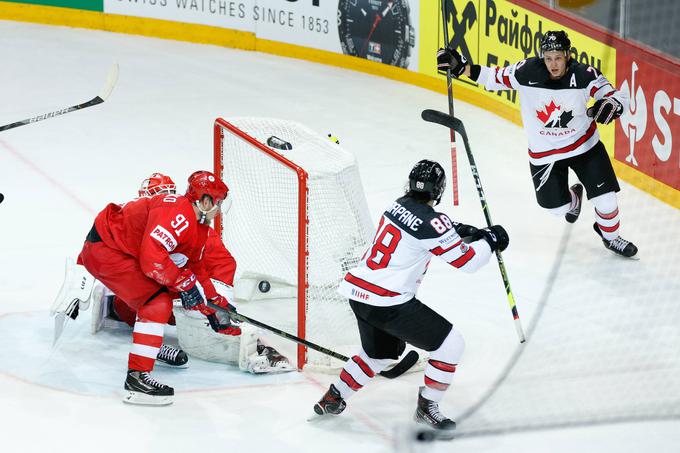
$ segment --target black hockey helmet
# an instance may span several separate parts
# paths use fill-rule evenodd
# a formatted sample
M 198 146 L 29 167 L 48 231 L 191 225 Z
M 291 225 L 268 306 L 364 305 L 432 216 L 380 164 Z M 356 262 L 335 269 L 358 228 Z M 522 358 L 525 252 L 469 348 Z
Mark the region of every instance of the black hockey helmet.
M 430 200 L 434 200 L 439 203 L 443 194 L 446 184 L 446 176 L 443 168 L 439 163 L 430 160 L 424 159 L 415 164 L 409 175 L 409 190 L 413 192 L 428 194 Z
M 571 48 L 571 42 L 566 33 L 562 30 L 558 31 L 547 31 L 542 38 L 540 47 L 541 53 L 540 57 L 543 58 L 544 53 L 548 51 L 563 51 L 566 57 L 569 53 Z

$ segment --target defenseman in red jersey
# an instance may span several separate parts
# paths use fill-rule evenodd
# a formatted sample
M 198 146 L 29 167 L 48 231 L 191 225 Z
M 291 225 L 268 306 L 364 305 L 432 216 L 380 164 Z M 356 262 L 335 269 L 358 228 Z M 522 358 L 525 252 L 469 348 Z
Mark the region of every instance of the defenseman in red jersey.
M 439 203 L 445 187 L 445 172 L 437 162 L 422 160 L 415 165 L 409 174 L 409 191 L 390 205 L 382 216 L 373 244 L 365 254 L 357 267 L 348 272 L 337 291 L 347 297 L 357 319 L 362 349 L 346 363 L 338 379 L 314 407 L 316 414 L 340 414 L 346 407 L 346 400 L 365 385 L 378 373 L 402 354 L 406 342 L 431 353 L 425 370 L 424 385 L 420 390 L 414 419 L 439 431 L 445 436 L 451 434 L 455 428 L 455 422 L 442 415 L 438 406 L 451 382 L 464 349 L 463 337 L 450 322 L 417 299 L 416 294 L 433 255 L 443 259 L 452 266 L 466 272 L 473 272 L 487 263 L 494 250 L 504 250 L 509 242 L 507 232 L 499 225 L 483 229 L 453 222 L 445 215 L 434 210 L 433 206 Z
M 221 312 L 208 316 L 208 323 L 205 317 L 193 310 L 186 310 L 176 306 L 169 323 L 177 326 L 177 335 L 182 351 L 164 343 L 157 358 L 160 363 L 176 367 L 186 367 L 188 360 L 187 355 L 205 360 L 239 366 L 241 370 L 256 374 L 294 371 L 287 358 L 281 355 L 274 347 L 266 345 L 258 338 L 255 330 L 249 326 L 240 327 L 225 314 Z M 230 305 L 234 300 L 233 286 L 236 267 L 236 261 L 213 228 L 209 228 L 202 259 L 203 267 L 218 293 L 226 298 Z M 119 321 L 134 327 L 136 313 L 125 301 L 109 292 L 106 296 L 93 298 L 92 332 L 95 333 L 105 326 L 115 326 Z M 154 173 L 143 181 L 138 192 L 139 197 L 149 197 L 176 193 L 176 185 L 170 177 L 159 173 Z M 223 206 L 222 212 L 229 208 Z M 230 203 L 228 198 L 224 204 Z
M 453 76 L 465 75 L 490 90 L 517 90 L 520 96 L 523 125 L 528 135 L 530 168 L 539 205 L 571 223 L 575 222 L 580 214 L 582 194 L 585 185 L 588 198 L 595 207 L 594 229 L 608 249 L 622 256 L 631 257 L 637 254 L 637 247 L 619 235 L 620 220 L 616 194 L 620 188 L 608 155 L 599 137 L 596 123 L 608 124 L 620 116 L 628 104 L 627 95 L 614 89 L 610 82 L 596 69 L 571 59 L 571 43 L 565 31 L 547 31 L 541 42 L 541 56 L 526 59 L 504 68 L 493 68 L 472 64 L 451 47 L 438 50 L 437 59 L 439 69 L 450 69 Z M 575 172 L 580 182 L 568 188 L 568 168 Z M 594 105 L 588 109 L 586 104 L 591 97 L 595 99 Z
M 199 311 L 209 317 L 216 312 L 207 306 L 196 284 L 200 280 L 206 298 L 219 305 L 233 309 L 225 298 L 217 293 L 200 260 L 209 232 L 209 224 L 218 212 L 228 192 L 227 186 L 210 172 L 198 170 L 189 177 L 186 195 L 167 195 L 149 198 L 139 198 L 122 205 L 110 204 L 98 214 L 77 260 L 88 272 L 125 301 L 138 314 L 133 330 L 133 345 L 129 355 L 127 376 L 124 386 L 127 391 L 123 401 L 131 403 L 160 405 L 172 403 L 174 392 L 172 388 L 156 381 L 150 375 L 162 343 L 164 326 L 172 314 L 172 298 L 169 291 L 178 293 L 185 308 Z M 181 269 L 177 263 L 187 263 Z

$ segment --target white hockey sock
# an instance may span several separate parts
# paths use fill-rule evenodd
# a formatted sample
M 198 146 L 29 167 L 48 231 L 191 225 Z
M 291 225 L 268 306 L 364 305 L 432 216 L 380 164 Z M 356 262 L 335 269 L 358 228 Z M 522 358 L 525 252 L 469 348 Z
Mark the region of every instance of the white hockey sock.
M 361 350 L 358 354 L 351 357 L 344 366 L 339 378 L 335 385 L 344 399 L 348 398 L 358 391 L 378 373 L 384 369 L 392 361 L 389 359 L 373 359 L 368 357 L 365 351 Z
M 610 241 L 619 236 L 620 220 L 615 191 L 606 193 L 590 200 L 595 206 L 595 215 L 597 224 L 602 234 L 603 238 Z
M 453 327 L 451 331 L 442 344 L 437 350 L 431 352 L 429 361 L 425 369 L 424 379 L 425 387 L 421 394 L 425 398 L 432 401 L 439 402 L 443 399 L 445 392 L 451 383 L 458 364 L 464 350 L 465 344 L 462 335 Z
M 575 207 L 574 200 L 575 195 L 574 195 L 572 191 L 572 202 L 566 204 L 556 208 L 551 208 L 547 209 L 550 213 L 554 215 L 559 217 L 563 216 L 568 212 Z

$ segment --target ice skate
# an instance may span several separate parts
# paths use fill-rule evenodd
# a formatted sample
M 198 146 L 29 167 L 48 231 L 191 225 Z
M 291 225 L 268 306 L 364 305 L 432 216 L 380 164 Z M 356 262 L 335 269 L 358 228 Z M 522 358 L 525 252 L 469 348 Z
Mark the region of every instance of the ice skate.
M 160 383 L 153 379 L 148 372 L 132 370 L 128 370 L 126 380 L 124 386 L 126 393 L 123 399 L 124 403 L 144 405 L 168 405 L 173 403 L 174 395 L 174 389 L 166 385 Z
M 638 250 L 636 246 L 631 242 L 626 240 L 619 236 L 612 240 L 608 240 L 603 237 L 597 223 L 593 223 L 593 227 L 596 233 L 601 237 L 604 244 L 606 248 L 619 255 L 624 257 L 633 258 L 637 254 Z
M 183 350 L 164 344 L 163 344 L 159 351 L 156 361 L 160 365 L 161 365 L 173 368 L 188 368 L 188 356 Z
M 576 206 L 565 214 L 565 220 L 569 223 L 575 223 L 579 216 L 581 211 L 583 188 L 583 184 L 578 183 L 571 186 L 571 190 L 575 193 L 577 199 Z
M 453 439 L 453 434 L 456 428 L 456 423 L 446 417 L 441 413 L 437 402 L 429 400 L 423 397 L 422 394 L 424 387 L 421 387 L 419 393 L 417 407 L 414 416 L 414 420 L 419 423 L 426 425 L 433 429 L 437 433 L 436 437 L 443 440 Z
M 324 395 L 320 401 L 314 405 L 314 412 L 318 415 L 326 415 L 324 414 L 338 415 L 343 412 L 346 407 L 346 403 L 335 386 L 331 383 L 329 390 Z

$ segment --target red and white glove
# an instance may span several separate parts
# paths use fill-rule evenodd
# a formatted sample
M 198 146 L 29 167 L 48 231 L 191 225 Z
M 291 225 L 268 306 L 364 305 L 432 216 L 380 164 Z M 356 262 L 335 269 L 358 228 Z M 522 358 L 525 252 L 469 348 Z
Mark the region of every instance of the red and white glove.
M 241 334 L 241 330 L 238 323 L 232 319 L 230 317 L 228 313 L 220 313 L 220 317 L 213 308 L 208 307 L 213 313 L 207 315 L 211 328 L 217 333 L 225 335 L 237 336 Z M 237 314 L 236 308 L 232 305 L 229 302 L 224 296 L 219 295 L 210 299 L 211 303 L 226 309 L 231 313 Z
M 196 285 L 197 280 L 195 274 L 188 269 L 184 269 L 180 273 L 175 283 L 171 288 L 175 291 L 178 292 L 181 299 L 183 308 L 189 310 L 196 310 L 207 316 L 214 313 L 216 311 L 206 306 L 204 299 Z

